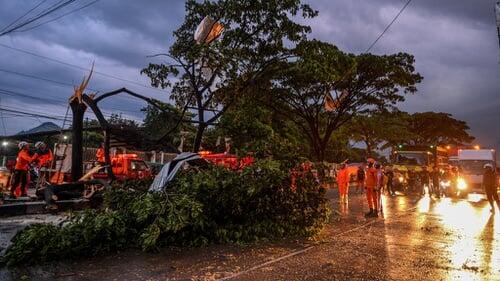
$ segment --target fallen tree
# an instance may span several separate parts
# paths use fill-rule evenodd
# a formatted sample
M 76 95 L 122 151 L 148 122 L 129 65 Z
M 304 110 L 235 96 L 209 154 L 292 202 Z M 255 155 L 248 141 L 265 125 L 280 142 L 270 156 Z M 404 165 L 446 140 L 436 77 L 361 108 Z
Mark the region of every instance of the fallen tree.
M 102 254 L 127 248 L 140 248 L 147 251 L 155 250 L 165 246 L 200 246 L 216 243 L 245 243 L 263 240 L 273 240 L 288 237 L 306 237 L 318 233 L 327 221 L 329 212 L 323 189 L 315 183 L 312 175 L 306 174 L 298 179 L 292 189 L 288 169 L 279 162 L 273 161 L 262 161 L 237 173 L 215 165 L 203 170 L 189 170 L 181 172 L 165 191 L 153 193 L 128 189 L 113 189 L 104 193 L 104 208 L 100 210 L 89 210 L 77 214 L 61 226 L 46 224 L 37 224 L 28 227 L 15 236 L 3 259 L 3 263 L 11 266 Z

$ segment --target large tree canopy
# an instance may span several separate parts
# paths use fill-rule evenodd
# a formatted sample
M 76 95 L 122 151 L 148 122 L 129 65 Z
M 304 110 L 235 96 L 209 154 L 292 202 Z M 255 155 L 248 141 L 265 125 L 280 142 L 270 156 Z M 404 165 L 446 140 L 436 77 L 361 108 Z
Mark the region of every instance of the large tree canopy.
M 373 157 L 374 150 L 385 148 L 386 144 L 403 143 L 414 136 L 408 131 L 408 119 L 404 117 L 407 115 L 398 111 L 396 112 L 375 112 L 368 114 L 359 115 L 355 117 L 343 127 L 343 131 L 354 141 L 363 143 L 365 146 L 367 157 Z
M 413 137 L 412 137 L 405 143 L 413 145 L 425 145 L 429 144 L 438 145 L 457 145 L 469 143 L 473 141 L 475 138 L 468 133 L 469 127 L 465 121 L 454 119 L 451 114 L 447 113 L 427 112 L 420 113 L 414 113 L 409 118 L 408 128 Z
M 198 127 L 194 145 L 195 152 L 199 149 L 204 130 L 218 119 L 238 97 L 252 86 L 268 68 L 290 56 L 289 46 L 293 47 L 295 43 L 305 38 L 306 34 L 310 31 L 310 27 L 293 21 L 299 15 L 305 18 L 313 17 L 318 13 L 299 0 L 261 0 L 245 1 L 233 0 L 203 1 L 187 0 L 186 5 L 186 14 L 184 22 L 174 33 L 175 42 L 164 56 L 168 58 L 168 62 L 160 63 L 152 63 L 141 71 L 151 78 L 151 84 L 156 87 L 171 88 L 171 96 L 179 107 L 183 107 L 184 111 L 191 106 L 197 111 Z M 226 28 L 221 37 L 210 44 L 197 44 L 194 39 L 195 29 L 206 15 L 217 20 Z M 206 116 L 207 111 L 214 114 Z
M 297 124 L 312 147 L 315 158 L 320 161 L 325 158 L 325 151 L 333 132 L 347 122 L 356 114 L 374 110 L 384 110 L 392 107 L 398 102 L 404 101 L 404 94 L 416 92 L 416 84 L 422 80 L 421 76 L 415 72 L 413 56 L 403 53 L 380 56 L 369 54 L 354 55 L 342 52 L 335 46 L 327 43 L 314 40 L 301 42 L 293 52 L 296 58 L 282 65 L 280 71 L 276 71 L 271 89 L 272 97 L 281 101 L 277 103 L 272 101 L 267 103 L 276 110 Z M 325 100 L 325 94 L 330 94 L 337 99 L 337 105 L 333 111 L 326 111 L 324 106 Z M 341 98 L 341 93 L 346 91 L 348 93 Z M 277 107 L 273 104 L 287 105 Z

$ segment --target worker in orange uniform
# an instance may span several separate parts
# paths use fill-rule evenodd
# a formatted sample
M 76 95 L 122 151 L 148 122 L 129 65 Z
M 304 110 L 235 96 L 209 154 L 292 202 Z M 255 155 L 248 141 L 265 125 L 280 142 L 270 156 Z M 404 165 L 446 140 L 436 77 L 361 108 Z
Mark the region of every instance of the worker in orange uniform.
M 378 217 L 378 199 L 376 190 L 378 181 L 377 178 L 377 171 L 374 166 L 375 160 L 369 157 L 368 162 L 368 166 L 366 170 L 366 182 L 365 180 L 366 196 L 367 200 L 370 211 L 364 215 L 366 217 Z
M 15 191 L 18 185 L 20 187 L 22 197 L 28 197 L 26 186 L 28 179 L 28 175 L 29 165 L 34 159 L 34 157 L 31 157 L 29 153 L 29 145 L 26 141 L 21 141 L 18 145 L 20 151 L 19 152 L 17 157 L 15 166 L 14 171 L 14 176 L 12 184 L 10 190 L 10 198 L 16 198 Z
M 348 195 L 349 177 L 349 173 L 345 163 L 342 163 L 339 170 L 338 169 L 336 180 L 337 178 L 337 183 L 339 191 L 340 201 L 342 203 L 347 204 L 348 200 Z
M 379 208 L 374 208 L 378 215 L 378 212 L 383 213 L 382 207 L 381 194 L 382 194 L 387 182 L 380 163 L 376 163 L 374 166 L 376 170 L 377 184 L 376 182 L 375 194 L 377 202 L 377 207 Z
M 48 174 L 48 169 L 52 168 L 52 163 L 54 158 L 53 154 L 51 150 L 44 142 L 40 141 L 35 143 L 36 152 L 35 155 L 36 160 L 40 169 L 40 173 L 38 178 L 37 181 L 37 188 L 42 183 L 47 180 Z
M 36 152 L 36 156 L 35 157 L 40 167 L 50 168 L 54 157 L 52 152 L 50 148 L 48 148 L 46 144 L 44 142 L 40 141 L 36 143 L 35 144 Z
M 106 161 L 105 160 L 105 153 L 103 144 L 101 144 L 97 150 L 96 155 L 96 159 L 99 165 L 103 166 L 104 165 Z

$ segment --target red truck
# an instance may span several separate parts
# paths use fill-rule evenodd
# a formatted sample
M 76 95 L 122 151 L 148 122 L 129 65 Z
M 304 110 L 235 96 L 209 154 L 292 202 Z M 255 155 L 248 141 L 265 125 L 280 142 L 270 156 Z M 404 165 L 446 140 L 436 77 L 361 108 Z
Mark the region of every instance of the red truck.
M 112 157 L 111 161 L 112 169 L 113 173 L 118 180 L 140 179 L 153 177 L 151 170 L 144 160 L 140 158 L 137 154 L 117 154 L 116 156 Z M 102 172 L 94 174 L 92 177 L 101 179 L 109 177 L 105 171 Z

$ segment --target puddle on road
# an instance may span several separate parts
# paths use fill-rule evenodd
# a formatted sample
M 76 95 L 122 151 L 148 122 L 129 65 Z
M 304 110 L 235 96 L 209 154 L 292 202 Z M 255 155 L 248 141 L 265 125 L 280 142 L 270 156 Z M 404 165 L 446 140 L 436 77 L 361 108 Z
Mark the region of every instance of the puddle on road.
M 500 215 L 491 215 L 489 206 L 482 195 L 475 194 L 464 200 L 459 200 L 447 198 L 438 199 L 426 197 L 420 198 L 416 205 L 416 215 L 412 217 L 415 232 L 406 239 L 412 248 L 419 249 L 439 249 L 439 253 L 436 257 L 431 252 L 426 259 L 435 263 L 435 268 L 448 268 L 442 280 L 488 280 L 500 276 Z M 391 241 L 397 240 L 393 235 L 388 235 L 386 240 Z M 393 256 L 391 252 L 393 248 L 387 247 L 389 257 Z

